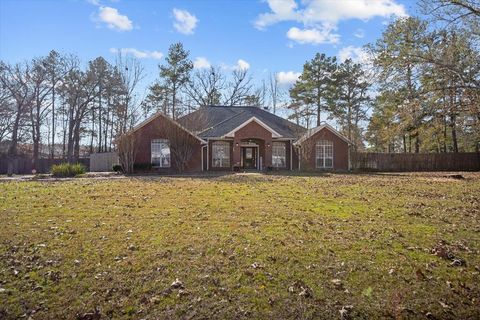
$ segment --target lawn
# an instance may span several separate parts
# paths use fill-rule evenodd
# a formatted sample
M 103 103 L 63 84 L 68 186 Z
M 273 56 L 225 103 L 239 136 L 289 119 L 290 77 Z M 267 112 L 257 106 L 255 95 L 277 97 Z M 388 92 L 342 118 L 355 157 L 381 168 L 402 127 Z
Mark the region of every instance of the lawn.
M 191 319 L 269 318 L 273 319 L 360 318 L 479 319 L 480 312 L 480 173 L 464 173 L 465 180 L 445 178 L 443 174 L 284 176 L 262 175 L 233 175 L 205 178 L 134 177 L 122 179 L 102 179 L 80 178 L 64 181 L 0 182 L 0 318 L 65 319 L 133 318 L 146 319 L 182 318 Z

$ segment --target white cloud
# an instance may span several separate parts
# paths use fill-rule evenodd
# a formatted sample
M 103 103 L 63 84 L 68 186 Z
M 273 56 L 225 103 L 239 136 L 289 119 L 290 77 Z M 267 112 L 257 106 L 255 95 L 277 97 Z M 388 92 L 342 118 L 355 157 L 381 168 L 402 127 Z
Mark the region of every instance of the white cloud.
M 101 4 L 100 5 L 100 0 L 87 0 L 87 2 L 91 4 L 96 6 L 100 6 Z
M 105 7 L 101 6 L 103 7 L 99 7 L 98 19 L 102 22 L 106 24 L 108 28 L 115 30 L 122 31 L 127 31 L 133 29 L 133 24 L 131 20 L 125 15 L 120 14 L 118 10 L 114 8 L 110 7 Z
M 393 16 L 403 17 L 407 15 L 405 7 L 394 0 L 344 0 L 340 1 L 322 0 L 314 0 L 302 1 L 298 3 L 295 0 L 267 0 L 271 12 L 260 14 L 257 18 L 254 24 L 257 29 L 264 29 L 269 26 L 282 21 L 291 21 L 303 24 L 305 30 L 309 31 L 316 30 L 319 34 L 328 39 L 328 34 L 335 30 L 338 23 L 343 20 L 354 19 L 359 19 L 365 21 L 375 17 L 382 17 L 387 18 Z M 317 39 L 319 35 L 308 35 Z M 309 41 L 309 43 L 320 43 L 317 41 Z M 299 3 L 303 4 L 300 8 Z
M 196 27 L 199 20 L 197 19 L 195 15 L 193 15 L 187 11 L 174 8 L 173 11 L 173 15 L 175 19 L 174 26 L 177 31 L 184 34 L 193 34 L 194 30 Z
M 242 59 L 239 59 L 237 62 L 237 64 L 235 68 L 235 69 L 240 70 L 248 70 L 250 68 L 250 64 L 246 61 Z
M 137 58 L 142 59 L 150 58 L 151 59 L 160 59 L 164 56 L 163 55 L 160 51 L 147 51 L 149 50 L 143 51 L 139 50 L 135 48 L 119 48 L 121 49 L 114 48 L 110 48 L 110 52 L 115 54 L 120 53 L 124 55 L 131 55 Z
M 204 57 L 197 57 L 194 61 L 194 68 L 197 69 L 206 69 L 211 67 L 211 65 L 209 61 Z
M 301 14 L 295 11 L 298 6 L 295 0 L 267 0 L 269 6 L 272 12 L 260 14 L 254 24 L 257 29 L 263 29 L 270 25 L 274 24 L 278 22 L 290 20 L 295 20 L 297 21 L 301 19 Z
M 362 29 L 357 29 L 355 33 L 354 34 L 355 37 L 360 38 L 364 38 L 365 34 L 365 31 Z
M 225 64 L 227 63 L 221 63 L 220 66 L 223 70 L 247 70 L 250 68 L 250 64 L 246 61 L 242 59 L 239 59 L 235 65 Z
M 291 27 L 288 31 L 286 35 L 290 39 L 302 44 L 310 43 L 311 44 L 333 43 L 337 43 L 339 39 L 339 34 L 333 34 L 329 29 L 323 29 L 319 30 L 315 28 L 309 29 L 300 29 L 296 27 Z
M 368 64 L 371 62 L 371 58 L 369 54 L 361 47 L 349 46 L 343 48 L 339 51 L 337 55 L 340 61 L 344 61 L 348 59 L 352 59 L 355 63 Z
M 301 74 L 300 72 L 288 71 L 281 71 L 276 74 L 277 80 L 278 81 L 280 85 L 287 86 L 291 85 L 299 78 Z

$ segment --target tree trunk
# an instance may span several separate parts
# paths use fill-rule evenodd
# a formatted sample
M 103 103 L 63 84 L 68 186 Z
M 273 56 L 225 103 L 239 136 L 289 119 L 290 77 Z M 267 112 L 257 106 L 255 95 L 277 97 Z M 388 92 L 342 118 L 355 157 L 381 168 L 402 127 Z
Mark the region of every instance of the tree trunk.
M 78 123 L 75 127 L 74 136 L 74 151 L 73 158 L 75 162 L 77 162 L 79 158 L 80 142 L 80 126 Z
M 411 153 L 412 151 L 412 136 L 410 132 L 408 135 L 409 139 L 409 141 L 408 152 Z
M 52 90 L 52 111 L 51 109 L 52 115 L 52 123 L 51 150 L 51 158 L 53 159 L 55 156 L 55 85 L 53 85 Z M 52 83 L 56 84 L 55 83 L 53 77 L 52 82 Z
M 444 119 L 444 123 L 443 138 L 443 152 L 446 153 L 448 152 L 447 147 L 447 120 L 445 115 Z
M 68 162 L 72 162 L 73 160 L 74 139 L 74 135 L 75 123 L 73 117 L 73 107 L 71 107 L 70 113 L 68 121 L 69 125 L 68 132 L 67 156 Z
M 93 106 L 91 110 L 92 113 L 91 130 L 90 145 L 89 149 L 90 153 L 93 153 L 93 145 L 95 130 L 95 111 Z
M 176 119 L 176 94 L 177 94 L 176 90 L 176 86 L 174 83 L 172 93 L 172 117 L 175 121 Z
M 450 124 L 452 137 L 453 151 L 454 153 L 458 153 L 458 142 L 456 128 L 456 116 L 455 114 L 451 114 L 450 117 Z
M 17 152 L 18 131 L 21 117 L 21 108 L 17 103 L 17 111 L 14 123 L 12 130 L 11 142 L 9 147 L 8 150 L 8 161 L 7 174 L 8 176 L 12 176 L 14 172 L 14 163 Z
M 33 135 L 32 133 L 33 141 L 33 169 L 37 171 L 38 171 L 39 157 L 39 149 L 41 138 L 40 125 L 40 121 L 39 108 L 37 108 L 36 121 L 34 122 L 36 122 L 33 129 L 34 133 Z
M 415 153 L 419 153 L 420 151 L 420 135 L 418 131 L 417 132 L 415 136 Z
M 98 132 L 98 152 L 102 152 L 102 111 L 101 102 L 102 104 L 101 97 L 101 92 L 102 90 L 100 85 L 99 93 L 99 97 L 98 110 L 99 108 L 98 117 L 99 121 Z M 104 149 L 103 151 L 105 151 Z

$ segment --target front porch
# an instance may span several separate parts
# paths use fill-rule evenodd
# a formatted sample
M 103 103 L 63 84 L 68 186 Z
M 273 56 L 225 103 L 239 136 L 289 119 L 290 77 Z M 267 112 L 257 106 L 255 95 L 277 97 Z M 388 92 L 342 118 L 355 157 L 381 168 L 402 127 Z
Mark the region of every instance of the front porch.
M 204 169 L 207 171 L 243 171 L 247 170 L 258 171 L 275 170 L 273 169 L 286 170 L 292 170 L 293 139 L 284 138 L 266 124 L 255 118 L 251 118 L 223 136 L 218 138 L 207 138 L 206 151 L 204 155 L 205 162 Z
M 260 171 L 283 170 L 293 170 L 293 165 L 292 161 L 293 155 L 293 145 L 291 140 L 279 140 L 275 139 L 271 142 L 256 138 L 249 138 L 236 141 L 236 139 L 209 140 L 204 150 L 203 163 L 203 171 Z

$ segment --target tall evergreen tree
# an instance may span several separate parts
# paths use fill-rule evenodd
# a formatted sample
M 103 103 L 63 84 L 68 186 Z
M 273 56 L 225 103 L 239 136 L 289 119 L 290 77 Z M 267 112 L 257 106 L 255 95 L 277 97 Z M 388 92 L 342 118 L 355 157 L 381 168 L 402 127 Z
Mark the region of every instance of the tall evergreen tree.
M 332 89 L 334 85 L 334 75 L 337 68 L 337 64 L 336 57 L 328 57 L 324 54 L 317 53 L 313 59 L 305 63 L 303 67 L 303 72 L 290 91 L 290 95 L 293 101 L 303 104 L 308 108 L 310 106 L 314 106 L 316 111 L 316 124 L 318 127 L 321 123 L 321 113 L 328 110 L 328 102 L 331 98 L 332 94 Z
M 172 118 L 175 119 L 183 112 L 178 108 L 180 92 L 188 82 L 191 70 L 193 69 L 193 64 L 189 57 L 189 51 L 185 50 L 182 43 L 178 42 L 171 45 L 166 58 L 166 65 L 159 65 L 161 83 L 167 90 L 170 103 L 170 110 Z
M 365 72 L 359 64 L 354 63 L 351 59 L 347 59 L 346 61 L 340 64 L 335 75 L 335 84 L 333 87 L 333 92 L 330 109 L 332 116 L 340 124 L 342 132 L 353 142 L 355 149 L 362 145 L 362 129 L 360 125 L 363 121 L 367 120 L 367 111 L 369 107 L 370 98 L 368 95 L 368 90 L 370 86 Z
M 395 100 L 400 101 L 397 116 L 402 119 L 401 122 L 403 126 L 403 135 L 408 135 L 409 140 L 415 138 L 415 152 L 420 152 L 421 138 L 421 129 L 425 114 L 424 106 L 421 99 L 420 88 L 421 65 L 419 65 L 419 58 L 425 48 L 426 27 L 426 23 L 416 18 L 401 18 L 389 25 L 381 37 L 371 48 L 375 57 L 374 63 L 380 72 L 379 79 L 380 91 L 390 91 L 390 97 L 394 92 L 396 96 Z

